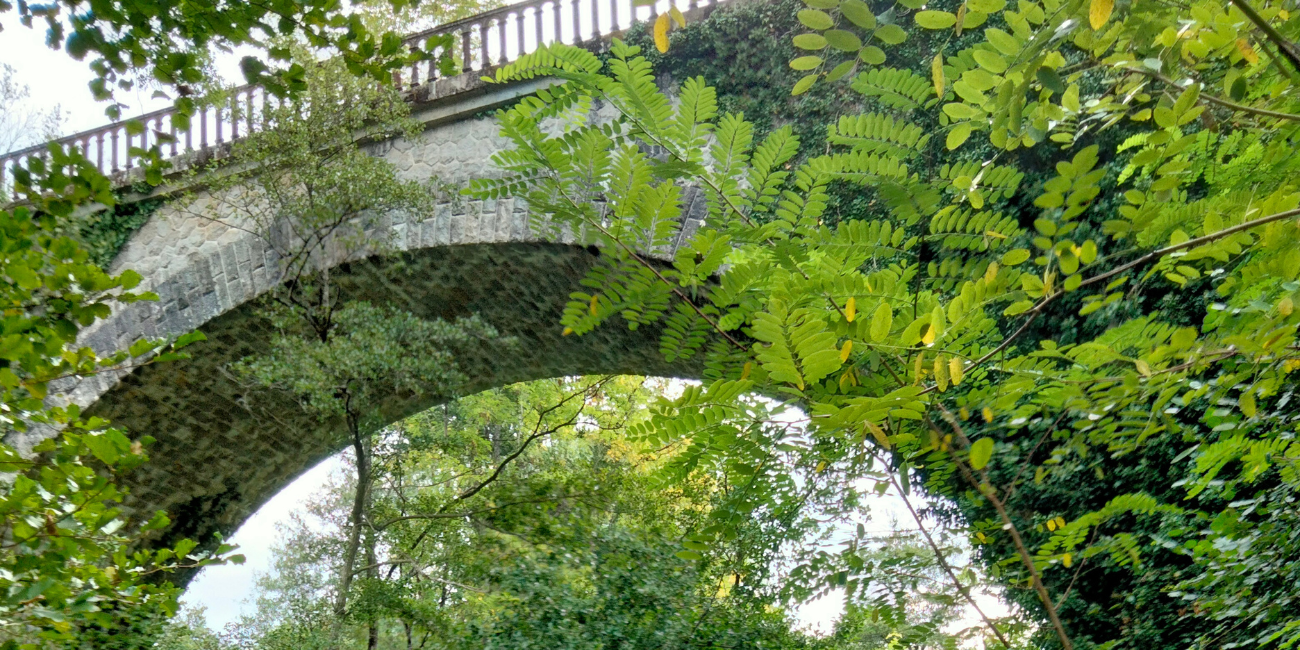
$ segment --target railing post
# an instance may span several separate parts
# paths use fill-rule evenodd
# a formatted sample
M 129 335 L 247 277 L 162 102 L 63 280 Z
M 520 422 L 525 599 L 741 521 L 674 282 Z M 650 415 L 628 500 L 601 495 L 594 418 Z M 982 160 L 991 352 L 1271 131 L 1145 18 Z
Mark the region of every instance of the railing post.
M 247 131 L 246 136 L 252 134 L 255 130 L 254 116 L 255 114 L 255 87 L 251 87 L 246 91 L 247 113 L 246 119 Z
M 570 0 L 570 6 L 572 14 L 574 34 L 574 45 L 581 44 L 584 40 L 582 36 L 581 25 L 581 14 L 579 0 Z
M 536 48 L 540 49 L 544 45 L 543 28 L 543 13 L 542 8 L 545 3 L 539 2 L 537 6 L 533 8 L 533 19 L 535 28 Z
M 427 65 L 429 66 L 429 77 L 426 77 L 429 83 L 433 83 L 434 75 L 438 70 L 437 59 L 430 59 Z M 425 39 L 424 46 L 426 52 L 429 48 L 429 42 L 432 42 L 433 39 L 431 35 L 429 39 Z M 451 52 L 451 48 L 446 48 L 446 52 Z M 441 53 L 439 53 L 438 57 L 442 57 Z M 433 52 L 429 52 L 431 56 Z
M 462 44 L 462 74 L 472 71 L 471 48 L 472 48 L 471 33 L 468 27 L 461 32 Z
M 481 67 L 482 70 L 487 70 L 491 64 L 489 56 L 488 41 L 488 28 L 487 21 L 483 20 L 478 24 L 478 29 L 480 41 Z
M 499 46 L 500 50 L 499 56 L 497 60 L 498 65 L 506 63 L 508 59 L 507 38 L 506 22 L 510 14 L 502 14 L 497 20 Z
M 232 92 L 227 108 L 229 112 L 229 132 L 227 140 L 232 142 L 238 138 L 238 120 L 237 115 L 238 111 L 237 96 L 237 92 Z
M 559 43 L 563 42 L 562 33 L 562 19 L 560 5 L 560 0 L 552 0 L 555 30 L 555 42 Z

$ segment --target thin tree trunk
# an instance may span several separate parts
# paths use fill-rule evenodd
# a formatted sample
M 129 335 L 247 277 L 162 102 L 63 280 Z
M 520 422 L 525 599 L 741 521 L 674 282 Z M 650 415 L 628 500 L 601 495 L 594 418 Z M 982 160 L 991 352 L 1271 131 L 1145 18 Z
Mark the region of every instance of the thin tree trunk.
M 376 554 L 376 533 L 372 530 L 367 532 L 366 537 L 366 547 L 367 577 L 373 579 L 378 576 L 378 568 Z M 367 650 L 377 650 L 379 638 L 379 626 L 377 617 L 372 617 L 368 626 L 368 635 Z M 369 503 L 366 503 L 366 510 L 369 510 Z
M 365 514 L 370 478 L 370 458 L 360 431 L 359 424 L 349 405 L 347 418 L 356 457 L 357 483 L 349 521 L 350 529 L 342 567 L 341 566 L 339 589 L 336 595 L 334 610 L 335 616 L 341 619 L 347 612 L 347 600 L 354 574 L 356 560 L 361 544 L 362 522 Z

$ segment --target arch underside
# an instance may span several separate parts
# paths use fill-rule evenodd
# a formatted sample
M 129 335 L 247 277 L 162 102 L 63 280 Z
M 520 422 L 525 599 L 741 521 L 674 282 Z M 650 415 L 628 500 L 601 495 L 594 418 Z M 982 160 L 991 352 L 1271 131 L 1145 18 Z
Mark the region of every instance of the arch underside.
M 144 517 L 161 508 L 173 520 L 165 538 L 187 537 L 209 544 L 216 532 L 229 535 L 253 512 L 298 475 L 346 446 L 345 430 L 339 422 L 323 423 L 304 411 L 289 394 L 247 388 L 227 373 L 229 364 L 266 349 L 273 331 L 254 299 L 220 315 L 199 327 L 209 340 L 191 346 L 189 359 L 139 368 L 101 396 L 88 410 L 135 434 L 155 437 L 148 462 L 124 478 L 131 493 L 127 506 Z M 488 343 L 456 359 L 469 382 L 457 392 L 464 395 L 515 382 L 562 376 L 613 373 L 688 377 L 699 376 L 698 363 L 667 363 L 659 351 L 658 327 L 643 327 L 633 332 L 616 322 L 583 336 L 563 336 L 559 319 L 568 297 L 597 259 L 598 254 L 580 246 L 548 243 L 489 243 L 431 247 L 342 265 L 331 272 L 341 297 L 397 307 L 421 317 L 450 319 L 477 313 L 502 333 L 518 338 L 518 347 L 506 354 Z M 392 399 L 381 408 L 384 419 L 391 423 L 446 401 L 454 395 L 428 395 L 418 399 Z

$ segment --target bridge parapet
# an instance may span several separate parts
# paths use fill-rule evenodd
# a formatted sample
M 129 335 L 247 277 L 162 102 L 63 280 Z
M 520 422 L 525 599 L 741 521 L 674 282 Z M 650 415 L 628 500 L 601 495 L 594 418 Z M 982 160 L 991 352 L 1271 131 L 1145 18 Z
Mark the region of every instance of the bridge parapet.
M 637 7 L 638 0 L 526 0 L 406 36 L 406 46 L 429 53 L 432 57 L 394 75 L 393 82 L 416 106 L 480 87 L 479 78 L 493 68 L 516 60 L 522 55 L 557 41 L 599 47 L 646 16 L 652 20 L 671 6 L 691 16 L 709 12 L 720 0 L 653 0 L 653 4 Z M 205 105 L 192 116 L 187 127 L 177 126 L 177 111 L 170 107 L 57 139 L 53 142 L 79 152 L 120 187 L 141 180 L 139 165 L 130 151 L 158 146 L 162 159 L 182 168 L 191 160 L 207 160 L 249 133 L 271 127 L 265 118 L 267 108 L 281 101 L 259 85 L 246 85 L 231 89 L 221 105 Z M 14 196 L 13 170 L 35 158 L 47 158 L 49 143 L 44 143 L 0 155 L 0 199 Z M 452 57 L 458 74 L 443 77 L 435 63 L 444 53 Z

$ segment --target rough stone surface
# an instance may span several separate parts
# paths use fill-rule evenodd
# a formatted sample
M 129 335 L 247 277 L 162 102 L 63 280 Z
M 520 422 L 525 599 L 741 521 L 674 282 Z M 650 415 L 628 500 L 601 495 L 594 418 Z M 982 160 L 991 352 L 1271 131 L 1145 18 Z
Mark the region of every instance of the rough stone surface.
M 166 537 L 186 536 L 208 542 L 216 531 L 228 534 L 297 475 L 344 446 L 340 423 L 322 424 L 306 414 L 289 395 L 246 388 L 228 372 L 230 363 L 263 350 L 272 333 L 255 300 L 277 284 L 281 270 L 273 252 L 250 233 L 165 205 L 126 245 L 113 267 L 138 270 L 159 301 L 125 306 L 86 334 L 85 342 L 100 351 L 120 349 L 139 337 L 174 337 L 197 328 L 209 339 L 193 346 L 188 360 L 144 367 L 124 376 L 101 375 L 61 387 L 65 397 L 137 435 L 154 436 L 151 461 L 126 478 L 133 495 L 128 505 L 138 516 L 165 509 L 174 522 Z M 345 297 L 398 306 L 426 318 L 479 314 L 503 333 L 518 338 L 518 348 L 507 353 L 487 345 L 458 360 L 471 383 L 459 391 L 462 395 L 518 381 L 582 374 L 615 373 L 692 376 L 699 370 L 689 365 L 668 365 L 658 351 L 658 333 L 653 327 L 631 332 L 616 324 L 585 336 L 562 336 L 559 317 L 568 298 L 599 253 L 570 241 L 539 241 L 529 230 L 526 206 L 516 201 L 456 201 L 440 203 L 431 215 L 391 215 L 386 221 L 397 254 L 344 261 L 330 271 Z M 472 115 L 502 100 L 477 90 L 457 108 L 454 94 L 424 109 L 431 126 L 418 137 L 373 144 L 372 152 L 393 162 L 405 177 L 457 183 L 493 173 L 489 157 L 502 146 L 493 121 Z M 387 420 L 396 421 L 454 396 L 436 395 L 417 400 L 395 397 L 383 407 Z M 694 220 L 703 209 L 702 200 L 692 200 Z M 684 231 L 699 226 L 688 219 Z

